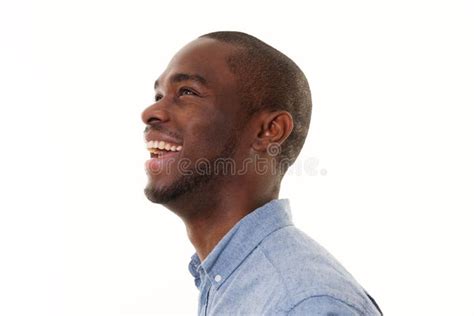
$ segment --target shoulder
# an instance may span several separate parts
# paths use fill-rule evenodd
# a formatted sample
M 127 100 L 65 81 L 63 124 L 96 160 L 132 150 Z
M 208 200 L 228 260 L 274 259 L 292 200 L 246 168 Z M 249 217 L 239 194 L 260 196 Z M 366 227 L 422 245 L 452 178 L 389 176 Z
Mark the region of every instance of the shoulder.
M 285 289 L 286 299 L 281 305 L 281 309 L 304 315 L 303 311 L 311 309 L 318 310 L 326 310 L 326 315 L 330 315 L 331 310 L 337 315 L 372 315 L 366 311 L 372 310 L 372 305 L 364 290 L 347 270 L 328 252 L 314 240 L 296 227 L 291 225 L 276 231 L 263 240 L 258 248 L 276 271 Z M 333 309 L 325 309 L 322 307 L 330 307 Z M 319 315 L 314 313 L 308 313 L 314 315 Z

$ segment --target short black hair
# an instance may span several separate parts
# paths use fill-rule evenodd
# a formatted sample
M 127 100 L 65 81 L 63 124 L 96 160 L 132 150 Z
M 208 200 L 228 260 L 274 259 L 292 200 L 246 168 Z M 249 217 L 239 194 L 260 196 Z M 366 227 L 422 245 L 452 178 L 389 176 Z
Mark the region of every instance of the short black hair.
M 237 78 L 239 94 L 249 116 L 261 110 L 286 110 L 292 115 L 294 123 L 293 131 L 282 145 L 280 155 L 280 162 L 285 162 L 281 165 L 283 173 L 294 163 L 302 148 L 308 132 L 311 116 L 312 105 L 310 88 L 306 77 L 300 68 L 288 57 L 276 49 L 255 37 L 246 33 L 233 31 L 221 31 L 205 34 L 198 38 L 210 38 L 236 46 L 236 52 L 229 56 L 227 62 L 231 71 Z

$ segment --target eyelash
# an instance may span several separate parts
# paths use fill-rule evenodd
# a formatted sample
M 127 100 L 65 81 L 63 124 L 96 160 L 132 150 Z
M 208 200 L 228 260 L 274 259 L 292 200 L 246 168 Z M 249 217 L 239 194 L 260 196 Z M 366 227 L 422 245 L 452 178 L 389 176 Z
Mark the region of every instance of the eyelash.
M 187 91 L 191 92 L 193 95 L 197 95 L 197 93 L 196 93 L 192 90 L 188 88 L 183 88 L 179 90 L 181 91 L 179 92 Z
M 192 93 L 191 95 L 198 96 L 198 94 L 192 90 L 188 88 L 183 88 L 179 89 L 179 91 L 180 95 L 183 91 L 188 91 Z M 156 95 L 155 98 L 155 102 L 157 102 L 164 96 L 160 95 Z

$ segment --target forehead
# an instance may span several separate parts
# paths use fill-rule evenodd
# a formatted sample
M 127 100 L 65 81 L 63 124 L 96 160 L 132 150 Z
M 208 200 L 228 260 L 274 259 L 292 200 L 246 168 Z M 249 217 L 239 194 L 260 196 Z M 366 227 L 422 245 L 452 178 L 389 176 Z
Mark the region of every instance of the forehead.
M 168 81 L 171 77 L 177 74 L 190 74 L 199 76 L 205 79 L 207 85 L 211 88 L 231 87 L 235 82 L 235 76 L 231 73 L 227 63 L 227 58 L 235 51 L 234 47 L 228 44 L 217 41 L 213 39 L 203 38 L 191 42 L 178 51 L 169 63 L 165 71 L 160 76 L 156 82 L 161 85 Z

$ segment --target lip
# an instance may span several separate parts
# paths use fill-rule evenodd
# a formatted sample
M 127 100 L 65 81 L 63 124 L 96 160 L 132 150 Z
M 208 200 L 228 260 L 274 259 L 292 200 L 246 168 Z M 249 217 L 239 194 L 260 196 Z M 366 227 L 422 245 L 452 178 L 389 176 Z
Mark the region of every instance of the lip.
M 151 131 L 149 132 L 145 132 L 144 134 L 144 138 L 146 142 L 158 140 L 156 141 L 162 141 L 176 145 L 176 146 L 183 145 L 181 141 L 179 141 L 174 138 L 170 137 L 170 136 L 163 133 Z
M 176 160 L 176 158 L 180 152 L 164 151 L 159 154 L 154 154 L 150 153 L 150 157 L 145 163 L 145 168 L 148 173 L 152 175 L 156 175 L 165 172 L 170 172 L 170 169 L 165 167 L 170 163 Z

